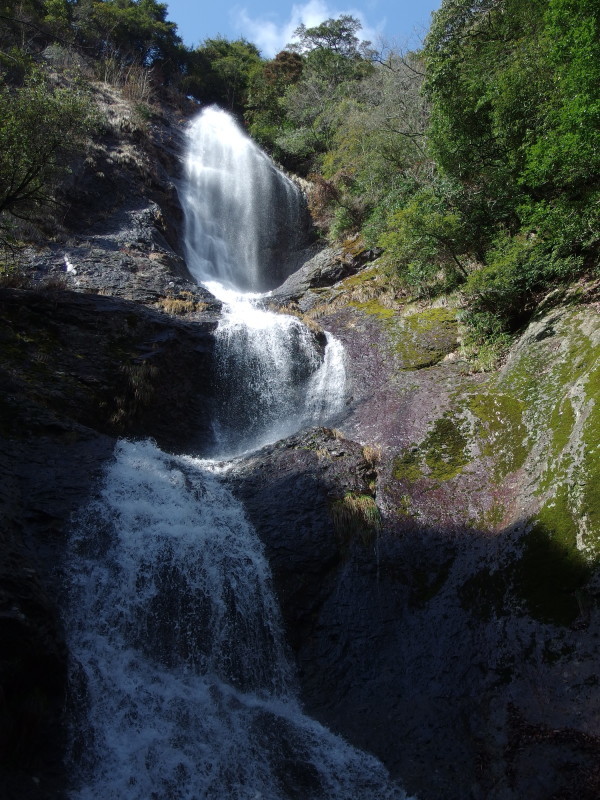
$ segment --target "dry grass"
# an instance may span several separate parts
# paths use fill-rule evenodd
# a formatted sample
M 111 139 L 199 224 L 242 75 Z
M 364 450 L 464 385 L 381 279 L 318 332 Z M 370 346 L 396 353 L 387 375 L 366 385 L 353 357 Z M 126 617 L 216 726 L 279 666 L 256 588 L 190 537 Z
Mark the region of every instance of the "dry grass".
M 316 448 L 315 452 L 318 458 L 324 460 L 329 460 L 331 459 L 331 455 L 329 451 L 325 448 Z
M 353 305 L 359 306 L 373 303 L 383 310 L 398 311 L 405 305 L 406 295 L 404 291 L 392 283 L 379 267 L 373 266 L 365 269 L 353 276 L 348 277 L 331 289 L 323 293 L 323 301 L 314 305 L 305 315 L 311 319 L 316 320 Z
M 347 492 L 343 498 L 332 502 L 330 509 L 335 532 L 342 544 L 347 547 L 358 536 L 365 546 L 372 543 L 381 525 L 381 515 L 374 498 L 370 495 Z
M 34 288 L 38 291 L 62 291 L 72 287 L 68 279 L 65 274 L 55 273 L 57 274 L 51 274 L 42 279 Z
M 196 301 L 190 292 L 183 292 L 177 297 L 166 297 L 159 299 L 155 305 L 161 310 L 170 314 L 181 316 L 191 313 L 200 312 L 207 308 L 207 304 L 200 301 Z
M 366 462 L 371 468 L 375 468 L 379 464 L 381 460 L 381 448 L 369 445 L 365 445 L 362 449 L 363 458 Z
M 23 289 L 31 288 L 31 282 L 29 277 L 24 271 L 12 266 L 5 267 L 0 264 L 0 288 Z
M 334 428 L 328 428 L 322 427 L 323 434 L 329 439 L 340 440 L 345 440 L 346 438 L 343 432 L 338 429 Z
M 147 102 L 152 94 L 152 70 L 137 63 L 127 64 L 117 57 L 108 57 L 101 63 L 98 76 L 103 82 L 120 89 L 124 97 L 133 102 Z
M 117 426 L 122 426 L 128 421 L 134 419 L 141 409 L 148 406 L 154 397 L 156 390 L 155 380 L 158 375 L 158 368 L 145 362 L 135 364 L 126 364 L 121 366 L 120 370 L 124 376 L 126 390 L 121 394 L 117 394 L 114 399 L 115 409 L 109 420 Z
M 295 306 L 289 304 L 281 307 L 272 307 L 272 310 L 281 314 L 294 316 L 302 321 L 302 323 L 314 333 L 319 335 L 323 333 L 323 329 L 315 320 L 312 316 L 301 311 Z

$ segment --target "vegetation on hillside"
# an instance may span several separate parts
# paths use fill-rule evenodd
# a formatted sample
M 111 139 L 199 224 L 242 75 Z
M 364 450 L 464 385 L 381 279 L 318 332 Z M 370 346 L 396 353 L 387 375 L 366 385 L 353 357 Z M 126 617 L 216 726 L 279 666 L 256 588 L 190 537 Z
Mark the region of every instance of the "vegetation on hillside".
M 300 46 L 293 49 L 303 58 L 294 73 L 270 95 L 250 93 L 246 116 L 252 133 L 284 163 L 313 174 L 312 209 L 331 238 L 361 233 L 367 244 L 384 248 L 383 262 L 391 279 L 413 296 L 428 297 L 459 290 L 469 343 L 476 347 L 493 340 L 500 344 L 529 317 L 540 297 L 554 286 L 598 273 L 600 223 L 600 7 L 588 0 L 444 0 L 433 21 L 421 52 L 376 51 L 358 40 L 357 21 L 345 16 L 300 33 Z M 286 54 L 280 54 L 257 74 L 254 86 L 262 87 Z M 345 70 L 336 64 L 345 58 Z
M 238 115 L 253 136 L 285 166 L 312 179 L 311 209 L 323 235 L 335 241 L 358 233 L 368 245 L 384 248 L 382 263 L 390 281 L 415 298 L 458 291 L 472 346 L 503 341 L 527 319 L 541 296 L 554 286 L 598 273 L 600 231 L 600 6 L 590 0 L 443 0 L 421 50 L 406 53 L 360 41 L 360 23 L 348 14 L 297 30 L 295 42 L 267 61 L 250 41 L 209 38 L 195 48 L 184 47 L 165 4 L 150 0 L 0 0 L 0 235 L 4 244 L 16 235 L 19 220 L 41 221 L 56 200 L 55 192 L 96 121 L 85 90 L 92 80 L 108 81 L 122 88 L 134 102 L 150 104 L 158 97 L 189 95 L 203 103 L 217 103 Z

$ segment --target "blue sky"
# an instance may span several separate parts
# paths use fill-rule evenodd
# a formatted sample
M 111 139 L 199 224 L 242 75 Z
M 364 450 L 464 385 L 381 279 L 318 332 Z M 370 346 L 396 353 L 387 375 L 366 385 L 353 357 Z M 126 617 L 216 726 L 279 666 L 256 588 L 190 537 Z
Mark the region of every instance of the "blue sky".
M 199 45 L 205 39 L 221 35 L 229 39 L 244 37 L 258 46 L 263 57 L 272 57 L 291 40 L 293 31 L 302 22 L 310 28 L 328 18 L 337 17 L 341 14 L 351 14 L 362 22 L 361 38 L 371 40 L 376 47 L 383 39 L 404 49 L 417 46 L 428 28 L 431 12 L 440 6 L 442 0 L 331 0 L 307 0 L 294 3 L 277 0 L 216 0 L 207 3 L 197 0 L 165 0 L 168 6 L 168 19 L 177 24 L 179 33 L 187 46 Z

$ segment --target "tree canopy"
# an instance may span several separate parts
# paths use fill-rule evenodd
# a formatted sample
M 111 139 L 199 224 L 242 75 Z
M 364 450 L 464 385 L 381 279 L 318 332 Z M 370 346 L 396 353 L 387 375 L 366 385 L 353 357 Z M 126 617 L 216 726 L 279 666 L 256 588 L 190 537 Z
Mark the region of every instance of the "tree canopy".
M 370 246 L 384 247 L 384 263 L 391 279 L 416 296 L 459 289 L 472 328 L 495 335 L 518 326 L 547 287 L 588 274 L 597 274 L 600 249 L 600 6 L 596 0 L 442 0 L 420 52 L 404 52 L 386 46 L 379 52 L 360 38 L 361 21 L 348 14 L 296 29 L 294 41 L 272 59 L 264 59 L 254 44 L 243 39 L 208 38 L 193 50 L 183 45 L 165 4 L 154 0 L 0 0 L 0 211 L 5 217 L 34 214 L 50 197 L 70 158 L 70 148 L 81 147 L 89 120 L 80 91 L 48 84 L 40 67 L 43 51 L 51 42 L 79 53 L 97 77 L 126 88 L 131 75 L 141 74 L 151 91 L 178 90 L 203 103 L 217 103 L 244 120 L 251 135 L 288 168 L 311 178 L 314 188 L 311 206 L 323 234 L 335 240 L 358 232 Z

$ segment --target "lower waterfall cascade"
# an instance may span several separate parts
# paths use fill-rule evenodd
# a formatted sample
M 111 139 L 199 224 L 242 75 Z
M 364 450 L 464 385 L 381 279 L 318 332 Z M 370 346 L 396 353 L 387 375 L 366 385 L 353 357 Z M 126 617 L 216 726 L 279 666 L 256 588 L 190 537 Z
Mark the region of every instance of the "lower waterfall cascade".
M 282 633 L 279 610 L 271 588 L 269 569 L 259 540 L 238 503 L 210 470 L 210 462 L 164 454 L 153 443 L 120 441 L 97 499 L 82 514 L 72 541 L 70 577 L 72 596 L 67 624 L 72 658 L 81 676 L 72 683 L 80 687 L 80 719 L 72 747 L 74 783 L 71 800 L 105 800 L 111 796 L 132 800 L 233 800 L 302 798 L 306 800 L 402 800 L 405 796 L 376 759 L 353 748 L 302 713 Z
M 214 418 L 215 460 L 165 454 L 153 442 L 120 440 L 95 496 L 74 522 L 65 572 L 68 597 L 65 625 L 71 658 L 71 739 L 69 759 L 71 800 L 345 800 L 404 800 L 406 795 L 376 758 L 357 750 L 303 713 L 263 546 L 240 505 L 218 477 L 224 461 L 308 427 L 328 423 L 344 410 L 345 374 L 342 345 L 328 333 L 310 331 L 297 317 L 265 310 L 262 292 L 269 288 L 260 255 L 273 241 L 265 231 L 264 208 L 245 208 L 257 191 L 262 201 L 285 196 L 292 226 L 299 212 L 297 191 L 223 111 L 208 109 L 191 124 L 186 185 L 180 190 L 186 219 L 186 249 L 192 274 L 225 304 L 216 335 L 218 401 Z M 249 225 L 242 235 L 230 233 L 233 226 Z M 234 202 L 226 199 L 238 179 Z

